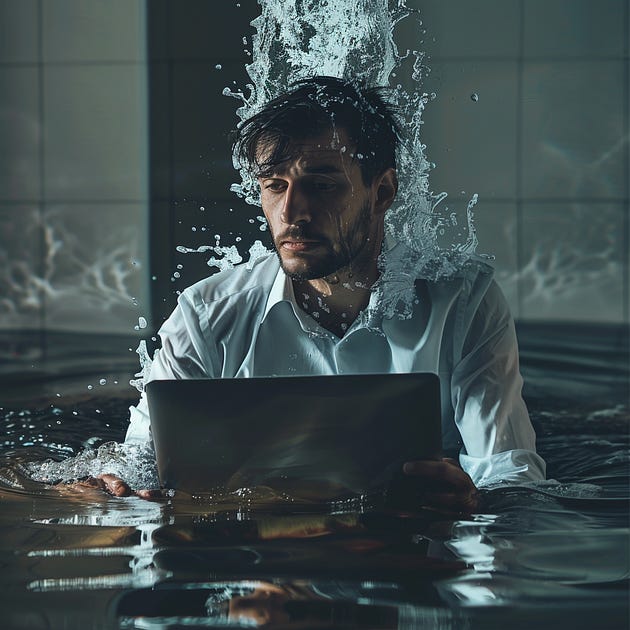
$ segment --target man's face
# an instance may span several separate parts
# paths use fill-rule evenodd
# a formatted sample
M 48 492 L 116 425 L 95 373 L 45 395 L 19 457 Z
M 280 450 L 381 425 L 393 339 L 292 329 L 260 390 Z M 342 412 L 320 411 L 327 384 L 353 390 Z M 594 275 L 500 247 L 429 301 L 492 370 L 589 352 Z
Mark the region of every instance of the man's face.
M 354 150 L 342 129 L 332 148 L 332 132 L 327 132 L 308 139 L 297 141 L 291 147 L 291 157 L 259 176 L 262 205 L 283 270 L 293 279 L 306 280 L 325 277 L 352 265 L 362 253 L 375 251 L 380 252 L 380 233 L 383 217 L 374 213 L 374 190 L 364 184 L 358 161 L 353 156 Z M 260 151 L 261 163 L 265 160 L 264 147 Z

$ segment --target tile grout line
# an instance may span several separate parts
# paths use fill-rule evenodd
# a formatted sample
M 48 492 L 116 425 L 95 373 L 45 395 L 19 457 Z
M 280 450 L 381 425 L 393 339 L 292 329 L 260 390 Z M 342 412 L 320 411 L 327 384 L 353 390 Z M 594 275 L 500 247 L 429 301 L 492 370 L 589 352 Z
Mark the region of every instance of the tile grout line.
M 521 273 L 524 265 L 523 254 L 523 201 L 522 197 L 523 183 L 522 169 L 523 165 L 523 158 L 522 154 L 523 146 L 523 67 L 524 45 L 524 0 L 519 0 L 519 18 L 517 72 L 516 135 L 516 189 L 515 193 L 516 201 L 516 247 L 517 279 L 516 286 L 518 318 L 521 319 L 523 315 L 523 290 Z
M 626 0 L 624 10 L 624 65 L 623 98 L 624 107 L 623 114 L 623 129 L 626 140 L 626 145 L 623 160 L 625 174 L 630 173 L 630 0 Z M 630 239 L 630 201 L 626 198 L 630 197 L 630 181 L 626 177 L 624 193 L 626 197 L 625 208 L 622 224 L 623 232 L 621 242 L 624 259 L 622 263 L 622 280 L 623 284 L 622 291 L 623 302 L 622 309 L 622 317 L 625 324 L 630 324 L 630 255 L 629 251 Z
M 174 65 L 171 34 L 169 31 L 166 37 L 166 49 L 168 60 L 167 70 L 169 134 L 169 147 L 168 151 L 169 159 L 169 194 L 168 217 L 169 223 L 168 248 L 169 246 L 168 258 L 170 265 L 169 273 L 172 273 L 176 264 L 174 235 L 176 230 L 176 213 L 174 208 L 175 196 L 175 163 L 174 148 L 175 140 L 174 117 L 175 105 L 174 82 L 173 78 L 174 72 Z M 166 0 L 166 29 L 170 29 L 171 22 L 171 4 L 170 0 Z
M 37 55 L 38 107 L 39 138 L 38 147 L 39 177 L 39 198 L 38 211 L 40 224 L 39 237 L 40 260 L 39 265 L 40 275 L 43 280 L 45 273 L 45 250 L 46 244 L 44 230 L 46 207 L 44 191 L 45 191 L 45 139 L 44 86 L 43 37 L 43 0 L 38 0 L 37 7 Z M 42 359 L 46 361 L 48 354 L 48 341 L 46 329 L 47 312 L 46 295 L 41 287 L 39 291 L 40 311 L 40 340 Z

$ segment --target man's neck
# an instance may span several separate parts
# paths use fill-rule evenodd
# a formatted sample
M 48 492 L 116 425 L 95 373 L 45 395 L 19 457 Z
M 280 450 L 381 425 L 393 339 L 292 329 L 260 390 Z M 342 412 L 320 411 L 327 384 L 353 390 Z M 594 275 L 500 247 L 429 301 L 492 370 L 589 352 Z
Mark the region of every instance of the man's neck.
M 370 300 L 371 288 L 378 278 L 379 274 L 376 263 L 367 270 L 360 274 L 356 274 L 350 269 L 343 269 L 324 278 L 309 280 L 293 280 L 294 291 L 297 303 L 305 312 L 315 319 L 320 325 L 341 338 L 356 319 L 360 312 L 366 308 Z

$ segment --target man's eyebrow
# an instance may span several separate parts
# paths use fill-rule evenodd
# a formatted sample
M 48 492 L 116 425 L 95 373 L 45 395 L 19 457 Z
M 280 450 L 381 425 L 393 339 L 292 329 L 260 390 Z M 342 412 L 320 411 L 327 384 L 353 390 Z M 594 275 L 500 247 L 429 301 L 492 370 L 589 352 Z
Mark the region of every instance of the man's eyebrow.
M 331 164 L 327 164 L 313 164 L 311 165 L 307 164 L 303 166 L 303 171 L 308 174 L 336 174 L 346 172 L 339 165 Z M 283 173 L 283 168 L 278 168 L 279 164 L 274 166 L 267 166 L 258 170 L 256 174 L 257 178 L 266 178 L 281 177 Z

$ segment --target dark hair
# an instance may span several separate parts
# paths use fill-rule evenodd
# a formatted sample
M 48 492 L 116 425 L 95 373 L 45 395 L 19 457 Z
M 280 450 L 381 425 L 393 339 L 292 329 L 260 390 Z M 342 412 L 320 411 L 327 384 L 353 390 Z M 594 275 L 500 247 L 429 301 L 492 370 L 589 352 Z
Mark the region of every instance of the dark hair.
M 376 88 L 332 77 L 317 76 L 293 83 L 290 90 L 269 102 L 257 113 L 242 123 L 237 131 L 234 154 L 241 165 L 256 175 L 290 158 L 295 141 L 315 136 L 329 129 L 335 130 L 344 129 L 352 142 L 355 155 L 359 162 L 364 183 L 369 184 L 377 176 L 388 168 L 396 168 L 396 153 L 400 136 L 395 106 L 387 99 L 387 88 Z M 259 150 L 263 145 L 271 150 L 266 152 L 264 164 L 259 162 Z

